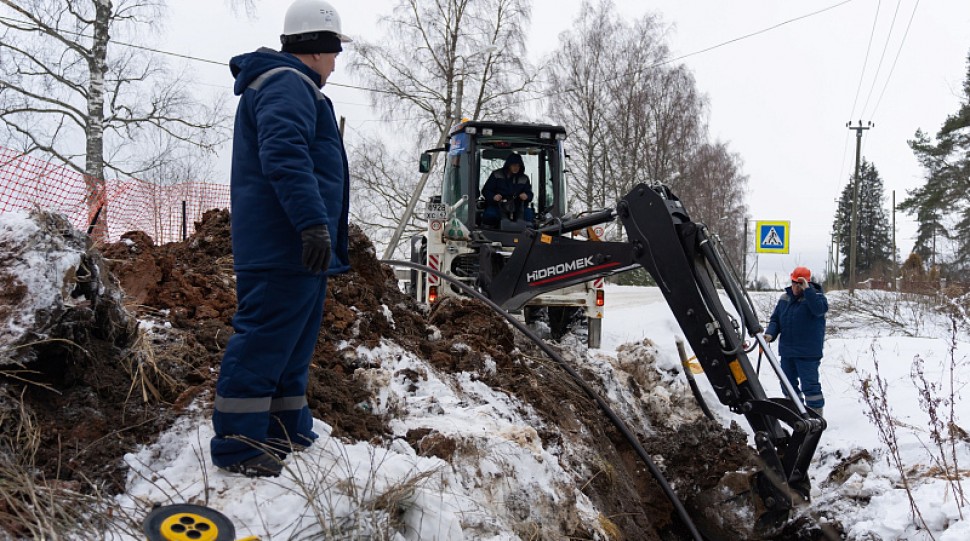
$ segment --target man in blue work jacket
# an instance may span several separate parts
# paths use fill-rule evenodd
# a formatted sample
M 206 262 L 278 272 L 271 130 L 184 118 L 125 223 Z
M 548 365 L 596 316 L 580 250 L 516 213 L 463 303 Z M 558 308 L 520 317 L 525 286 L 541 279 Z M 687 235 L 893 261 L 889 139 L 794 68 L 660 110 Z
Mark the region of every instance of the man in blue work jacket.
M 328 276 L 349 271 L 348 242 L 349 180 L 347 158 L 331 101 L 320 91 L 333 71 L 342 43 L 352 41 L 342 34 L 337 10 L 323 0 L 296 0 L 286 11 L 281 52 L 265 48 L 233 58 L 230 64 L 239 101 L 235 120 L 231 180 L 231 229 L 238 307 L 232 323 L 236 332 L 229 341 L 221 365 L 214 406 L 211 454 L 213 464 L 224 470 L 253 477 L 279 475 L 286 453 L 310 446 L 316 438 L 306 398 L 308 371 L 322 319 Z
M 780 337 L 779 354 L 783 371 L 799 399 L 803 396 L 805 405 L 814 410 L 819 416 L 823 416 L 824 398 L 819 376 L 819 368 L 823 352 L 826 320 L 825 315 L 828 309 L 828 303 L 820 285 L 811 281 L 811 272 L 808 268 L 800 266 L 795 268 L 791 274 L 792 285 L 780 296 L 763 337 L 769 342 Z

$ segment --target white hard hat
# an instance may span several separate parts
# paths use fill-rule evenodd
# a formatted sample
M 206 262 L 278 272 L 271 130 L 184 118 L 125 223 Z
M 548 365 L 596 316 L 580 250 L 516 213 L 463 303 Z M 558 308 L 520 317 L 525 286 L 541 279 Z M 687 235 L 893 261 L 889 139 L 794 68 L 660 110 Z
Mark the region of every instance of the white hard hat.
M 341 42 L 349 42 L 353 40 L 341 32 L 341 20 L 337 11 L 330 3 L 323 0 L 296 0 L 288 8 L 285 15 L 283 33 L 284 37 L 323 32 L 329 32 L 335 34 Z

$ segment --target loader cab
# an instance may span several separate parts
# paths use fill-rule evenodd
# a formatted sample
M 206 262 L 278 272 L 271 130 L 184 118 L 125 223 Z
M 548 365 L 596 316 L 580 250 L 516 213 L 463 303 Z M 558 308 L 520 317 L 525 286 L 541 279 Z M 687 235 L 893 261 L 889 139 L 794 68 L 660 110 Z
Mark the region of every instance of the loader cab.
M 441 203 L 451 208 L 467 197 L 466 203 L 457 207 L 454 216 L 470 230 L 494 230 L 516 232 L 564 215 L 566 204 L 563 160 L 564 156 L 563 145 L 566 135 L 564 127 L 541 124 L 510 123 L 479 121 L 467 121 L 457 125 L 452 129 L 447 147 L 441 196 Z M 530 212 L 513 215 L 496 225 L 486 226 L 483 221 L 486 202 L 482 196 L 482 188 L 492 172 L 502 168 L 506 159 L 513 153 L 520 155 L 525 167 L 524 172 L 529 178 L 533 195 Z

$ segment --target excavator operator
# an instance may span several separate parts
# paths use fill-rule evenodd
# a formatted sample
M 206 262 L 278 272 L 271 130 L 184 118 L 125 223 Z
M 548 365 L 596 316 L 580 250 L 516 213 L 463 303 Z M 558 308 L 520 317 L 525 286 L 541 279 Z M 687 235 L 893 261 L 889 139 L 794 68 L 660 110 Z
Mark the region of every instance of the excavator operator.
M 503 167 L 492 172 L 482 188 L 482 193 L 486 205 L 482 220 L 485 226 L 498 227 L 503 217 L 509 218 L 514 221 L 521 219 L 531 222 L 533 218 L 533 210 L 527 206 L 533 199 L 533 192 L 529 178 L 524 172 L 525 167 L 521 155 L 513 152 L 506 159 Z

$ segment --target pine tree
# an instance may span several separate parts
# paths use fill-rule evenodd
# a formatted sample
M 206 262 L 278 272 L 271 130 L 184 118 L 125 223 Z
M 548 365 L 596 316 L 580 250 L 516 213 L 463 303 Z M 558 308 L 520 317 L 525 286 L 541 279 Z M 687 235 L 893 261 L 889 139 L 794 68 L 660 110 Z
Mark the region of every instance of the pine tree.
M 860 166 L 858 217 L 856 237 L 857 244 L 856 255 L 856 271 L 858 279 L 877 278 L 885 278 L 890 275 L 895 255 L 892 253 L 890 227 L 883 204 L 884 193 L 883 181 L 873 163 L 863 160 Z M 853 190 L 853 179 L 851 176 L 839 199 L 833 229 L 839 244 L 842 257 L 842 276 L 845 280 L 849 275 L 849 263 Z
M 909 197 L 899 205 L 900 209 L 914 216 L 919 224 L 917 240 L 913 251 L 932 263 L 940 264 L 943 275 L 953 277 L 962 275 L 970 266 L 970 55 L 968 55 L 968 70 L 963 86 L 963 101 L 958 111 L 946 119 L 936 136 L 935 142 L 920 129 L 908 143 L 926 172 L 926 183 L 922 186 L 907 193 Z M 952 241 L 952 253 L 946 253 L 942 248 L 944 241 Z

